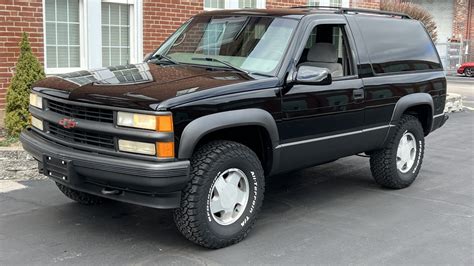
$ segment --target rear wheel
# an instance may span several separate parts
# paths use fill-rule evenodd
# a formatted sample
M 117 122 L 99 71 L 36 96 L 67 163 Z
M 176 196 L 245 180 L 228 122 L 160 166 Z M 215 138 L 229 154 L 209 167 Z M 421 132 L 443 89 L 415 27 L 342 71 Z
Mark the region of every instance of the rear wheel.
M 464 71 L 465 75 L 468 77 L 474 77 L 474 68 L 466 68 Z
M 180 208 L 175 210 L 174 215 L 175 222 L 179 230 L 186 238 L 199 245 L 209 248 L 220 248 L 234 244 L 245 238 L 253 226 L 260 209 L 263 200 L 264 186 L 264 173 L 260 162 L 256 154 L 249 148 L 239 143 L 228 141 L 215 141 L 202 146 L 193 156 L 191 160 L 191 180 L 188 186 L 184 189 Z
M 81 204 L 86 205 L 97 205 L 103 203 L 103 198 L 99 197 L 86 193 L 69 188 L 57 182 L 56 183 L 56 184 L 59 189 L 64 195 L 73 200 Z
M 407 187 L 413 183 L 417 176 L 421 167 L 424 151 L 424 133 L 421 124 L 417 118 L 410 115 L 403 115 L 397 127 L 395 134 L 393 134 L 391 139 L 386 147 L 371 154 L 370 163 L 372 174 L 377 183 L 384 187 L 395 189 L 399 189 Z

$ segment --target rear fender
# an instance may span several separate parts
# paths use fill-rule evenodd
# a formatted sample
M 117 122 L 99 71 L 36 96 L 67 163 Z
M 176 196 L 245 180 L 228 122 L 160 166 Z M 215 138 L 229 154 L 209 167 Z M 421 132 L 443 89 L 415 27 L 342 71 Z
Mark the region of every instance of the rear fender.
M 391 118 L 390 125 L 396 125 L 402 116 L 409 108 L 421 105 L 426 105 L 430 106 L 431 113 L 428 117 L 427 126 L 429 132 L 431 131 L 433 124 L 434 106 L 433 99 L 431 95 L 427 93 L 414 93 L 401 97 L 396 104 Z M 384 145 L 389 140 L 391 135 L 397 128 L 391 126 L 385 138 Z

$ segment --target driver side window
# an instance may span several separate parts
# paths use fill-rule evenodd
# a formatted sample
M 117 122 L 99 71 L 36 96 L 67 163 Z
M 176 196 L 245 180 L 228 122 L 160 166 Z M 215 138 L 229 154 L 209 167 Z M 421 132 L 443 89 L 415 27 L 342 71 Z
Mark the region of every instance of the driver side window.
M 297 66 L 301 66 L 303 65 L 327 68 L 331 74 L 332 78 L 335 78 L 353 75 L 351 64 L 352 64 L 351 55 L 349 52 L 349 47 L 344 29 L 344 25 L 330 24 L 323 25 L 318 25 L 314 27 L 306 42 L 306 44 Z

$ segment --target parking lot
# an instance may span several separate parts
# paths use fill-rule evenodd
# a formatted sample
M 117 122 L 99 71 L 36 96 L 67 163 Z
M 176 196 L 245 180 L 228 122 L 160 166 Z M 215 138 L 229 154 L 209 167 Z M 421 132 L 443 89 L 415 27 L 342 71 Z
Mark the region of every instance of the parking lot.
M 98 207 L 86 207 L 72 202 L 62 195 L 51 181 L 45 180 L 20 182 L 25 188 L 0 194 L 0 265 L 63 264 L 97 265 L 102 264 L 282 264 L 429 264 L 474 264 L 473 250 L 474 188 L 473 184 L 474 156 L 474 114 L 471 110 L 460 113 L 452 114 L 446 125 L 428 137 L 423 167 L 417 180 L 411 187 L 403 190 L 389 190 L 378 187 L 371 178 L 368 159 L 355 156 L 338 160 L 332 163 L 276 177 L 268 184 L 265 201 L 260 218 L 248 238 L 239 244 L 220 250 L 207 250 L 192 244 L 183 238 L 174 227 L 171 211 L 150 209 L 121 203 L 110 202 Z

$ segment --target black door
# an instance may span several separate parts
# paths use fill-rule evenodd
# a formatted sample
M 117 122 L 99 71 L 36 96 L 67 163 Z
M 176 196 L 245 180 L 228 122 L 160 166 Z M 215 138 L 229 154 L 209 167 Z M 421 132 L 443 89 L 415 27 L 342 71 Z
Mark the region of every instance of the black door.
M 282 106 L 284 118 L 279 124 L 281 143 L 278 147 L 281 156 L 280 161 L 282 171 L 295 169 L 318 164 L 363 151 L 364 145 L 362 138 L 362 131 L 364 123 L 364 93 L 362 80 L 357 77 L 353 65 L 355 59 L 349 51 L 349 43 L 346 37 L 346 26 L 342 24 L 319 24 L 310 31 L 306 45 L 297 66 L 305 65 L 328 68 L 332 74 L 333 80 L 330 85 L 313 85 L 299 84 L 295 85 L 282 96 Z

